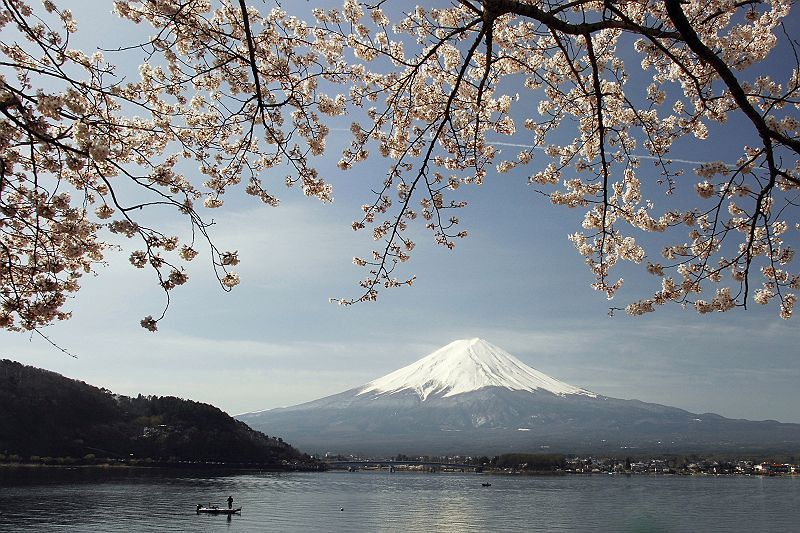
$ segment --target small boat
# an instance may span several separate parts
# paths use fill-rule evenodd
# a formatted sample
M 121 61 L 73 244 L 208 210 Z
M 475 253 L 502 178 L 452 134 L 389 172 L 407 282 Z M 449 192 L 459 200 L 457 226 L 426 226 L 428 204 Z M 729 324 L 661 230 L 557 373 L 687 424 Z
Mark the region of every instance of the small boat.
M 482 483 L 483 488 L 484 487 L 488 487 L 491 486 L 491 483 Z
M 197 514 L 205 513 L 210 514 L 220 514 L 231 515 L 237 513 L 241 513 L 242 508 L 229 508 L 214 506 L 210 506 L 206 507 L 204 506 L 198 505 L 196 509 Z

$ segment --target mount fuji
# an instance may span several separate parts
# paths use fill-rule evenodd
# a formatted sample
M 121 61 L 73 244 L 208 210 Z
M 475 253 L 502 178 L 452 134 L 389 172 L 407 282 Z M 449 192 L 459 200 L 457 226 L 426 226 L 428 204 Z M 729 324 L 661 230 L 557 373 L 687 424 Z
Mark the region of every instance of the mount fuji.
M 709 412 L 701 415 L 680 409 L 651 403 L 607 397 L 558 380 L 532 368 L 504 350 L 481 339 L 456 340 L 413 363 L 357 388 L 296 406 L 242 414 L 237 417 L 255 429 L 282 436 L 307 452 L 344 452 L 370 454 L 490 454 L 514 451 L 591 452 L 619 453 L 720 451 L 733 452 L 800 451 L 800 424 L 729 419 Z

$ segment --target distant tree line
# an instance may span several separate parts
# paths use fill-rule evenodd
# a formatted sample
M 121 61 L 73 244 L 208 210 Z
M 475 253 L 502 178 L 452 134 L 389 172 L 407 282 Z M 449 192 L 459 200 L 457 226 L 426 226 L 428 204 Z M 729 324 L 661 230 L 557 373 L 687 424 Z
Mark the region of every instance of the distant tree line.
M 553 471 L 565 469 L 566 463 L 566 456 L 561 454 L 512 453 L 496 456 L 489 462 L 492 467 L 501 469 L 510 468 L 523 471 Z

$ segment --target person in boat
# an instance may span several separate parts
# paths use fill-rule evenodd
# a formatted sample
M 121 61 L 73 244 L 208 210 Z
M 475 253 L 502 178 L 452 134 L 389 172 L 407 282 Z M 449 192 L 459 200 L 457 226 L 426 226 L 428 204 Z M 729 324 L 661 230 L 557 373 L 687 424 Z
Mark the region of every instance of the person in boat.
M 228 505 L 228 509 L 232 509 L 233 503 L 233 497 L 229 495 L 228 499 L 227 500 Z

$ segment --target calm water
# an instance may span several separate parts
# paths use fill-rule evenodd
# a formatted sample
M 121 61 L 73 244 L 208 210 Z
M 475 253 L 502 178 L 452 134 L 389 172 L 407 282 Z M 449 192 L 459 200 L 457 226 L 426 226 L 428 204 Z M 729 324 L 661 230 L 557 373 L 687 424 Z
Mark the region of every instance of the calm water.
M 369 472 L 296 473 L 288 474 L 262 473 L 207 475 L 190 472 L 58 470 L 0 470 L 0 531 L 88 532 L 249 531 L 303 532 L 370 531 L 448 532 L 495 531 L 620 531 L 625 532 L 800 531 L 800 478 L 637 476 L 607 476 L 512 477 L 471 474 L 440 474 Z M 196 503 L 223 503 L 230 493 L 244 510 L 238 517 L 195 515 Z M 482 487 L 481 482 L 492 482 L 492 487 Z

